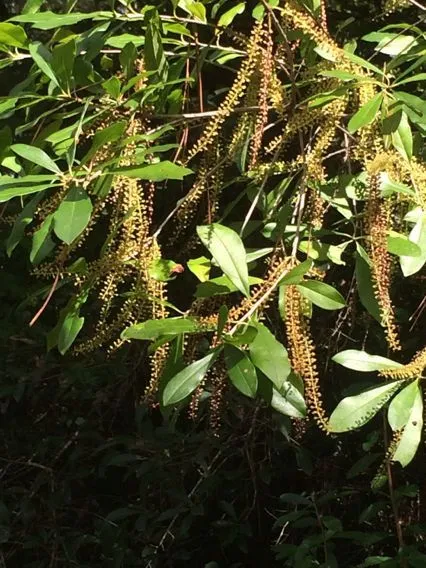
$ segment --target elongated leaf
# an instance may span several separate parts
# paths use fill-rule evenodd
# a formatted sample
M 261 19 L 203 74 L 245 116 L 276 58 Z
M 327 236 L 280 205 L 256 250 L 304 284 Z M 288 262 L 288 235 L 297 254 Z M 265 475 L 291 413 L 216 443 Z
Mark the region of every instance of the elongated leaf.
M 422 252 L 419 246 L 411 241 L 409 238 L 402 234 L 398 233 L 394 231 L 390 231 L 387 241 L 388 249 L 389 253 L 401 256 L 420 257 Z
M 204 282 L 208 281 L 211 268 L 211 261 L 207 257 L 203 256 L 193 259 L 189 260 L 187 263 L 188 269 L 197 277 L 200 282 Z
M 32 241 L 32 246 L 30 254 L 30 260 L 33 264 L 37 265 L 47 257 L 54 248 L 55 244 L 51 237 L 51 233 L 53 221 L 53 214 L 50 214 L 44 221 L 39 229 L 34 233 Z
M 10 21 L 17 21 L 23 23 L 31 23 L 34 28 L 43 30 L 47 30 L 65 26 L 73 25 L 87 19 L 101 18 L 105 18 L 105 19 L 114 17 L 112 12 L 72 13 L 66 14 L 58 13 L 54 13 L 50 11 L 45 11 L 38 13 L 28 13 L 13 17 Z
M 285 348 L 264 325 L 259 323 L 256 327 L 258 332 L 250 346 L 250 357 L 255 366 L 262 371 L 275 386 L 279 390 L 282 388 L 290 373 L 291 369 L 287 352 Z
M 403 467 L 405 467 L 413 460 L 421 441 L 423 426 L 423 397 L 421 388 L 416 380 L 416 389 L 414 398 L 408 420 L 396 449 L 392 456 L 392 460 L 400 462 Z
M 391 180 L 386 172 L 382 172 L 380 176 L 380 187 L 381 193 L 383 197 L 389 197 L 395 193 L 399 193 L 411 196 L 415 196 L 415 191 L 410 187 L 402 183 Z
M 54 215 L 54 231 L 57 237 L 67 244 L 71 244 L 84 230 L 88 225 L 91 215 L 93 207 L 90 199 L 86 192 L 80 187 L 74 185 L 68 192 L 65 198 L 60 205 Z
M 373 418 L 380 409 L 393 395 L 402 385 L 404 381 L 388 382 L 375 388 L 363 392 L 357 395 L 345 398 L 341 401 L 333 412 L 329 420 L 328 427 L 330 432 L 339 433 L 359 428 Z
M 272 392 L 271 405 L 274 409 L 282 414 L 298 419 L 305 418 L 307 413 L 306 403 L 302 391 L 303 391 L 303 382 L 301 391 L 298 383 L 298 379 L 295 374 L 291 373 L 288 379 L 279 391 L 273 387 Z
M 225 274 L 231 281 L 244 295 L 249 296 L 250 292 L 249 287 L 249 280 L 245 249 L 241 239 L 237 233 L 231 229 L 222 225 L 216 223 L 211 225 L 197 227 L 197 232 L 200 239 L 210 252 L 216 262 Z
M 426 262 L 426 214 L 422 214 L 417 221 L 410 233 L 409 240 L 418 246 L 421 252 L 420 255 L 415 257 L 411 256 L 400 256 L 400 262 L 402 271 L 405 277 L 410 276 L 421 270 Z
M 345 350 L 333 356 L 332 360 L 337 363 L 347 368 L 362 372 L 370 372 L 402 368 L 403 365 L 392 360 L 381 356 L 373 355 L 361 350 Z
M 413 148 L 413 138 L 411 129 L 406 113 L 402 112 L 399 124 L 397 130 L 391 133 L 392 143 L 396 150 L 408 161 L 412 158 Z
M 165 161 L 145 166 L 129 166 L 118 168 L 108 173 L 113 173 L 132 178 L 148 180 L 155 182 L 163 181 L 168 179 L 181 180 L 186 176 L 194 173 L 188 168 L 177 165 L 169 161 Z
M 356 255 L 355 270 L 358 294 L 361 302 L 371 316 L 381 324 L 382 319 L 379 305 L 375 296 L 373 286 L 371 268 L 369 264 L 365 259 L 364 256 L 357 251 Z
M 27 44 L 28 39 L 24 29 L 20 26 L 5 22 L 0 22 L 0 43 L 8 46 L 22 48 Z
M 63 356 L 73 344 L 77 336 L 81 330 L 84 324 L 84 317 L 80 317 L 77 313 L 69 313 L 65 317 L 58 335 L 58 350 Z
M 41 199 L 41 195 L 37 195 L 28 202 L 19 215 L 14 224 L 11 232 L 6 242 L 6 247 L 7 255 L 10 257 L 13 251 L 19 243 L 23 237 L 25 233 L 25 229 L 27 225 L 31 223 L 36 209 Z
M 302 281 L 304 276 L 311 268 L 313 263 L 312 260 L 308 259 L 293 268 L 286 273 L 279 281 L 279 285 L 289 285 L 298 284 Z
M 61 171 L 56 164 L 48 155 L 48 154 L 39 148 L 25 144 L 15 144 L 10 147 L 16 154 L 29 161 L 35 164 L 39 165 L 48 170 L 56 174 L 60 174 Z
M 195 296 L 197 298 L 211 297 L 217 295 L 221 295 L 228 294 L 232 292 L 236 292 L 238 290 L 237 286 L 232 283 L 230 279 L 226 276 L 221 276 L 198 284 L 196 289 Z M 249 276 L 249 285 L 251 286 L 259 284 L 263 282 L 262 278 L 254 277 Z
M 147 24 L 144 47 L 144 56 L 145 66 L 148 71 L 155 71 L 157 76 L 157 80 L 165 82 L 167 81 L 168 71 L 168 63 L 164 51 L 162 42 L 161 23 L 157 10 L 151 8 L 149 15 L 146 13 Z
M 366 103 L 353 115 L 348 124 L 348 128 L 349 132 L 353 133 L 374 121 L 382 103 L 383 97 L 382 93 L 377 93 L 371 100 Z
M 154 340 L 163 335 L 176 335 L 184 333 L 195 333 L 199 332 L 203 329 L 205 329 L 196 318 L 173 317 L 171 318 L 153 320 L 148 320 L 144 322 L 135 324 L 125 329 L 121 334 L 121 339 Z M 211 329 L 215 329 L 213 325 Z
M 400 430 L 406 426 L 409 420 L 417 397 L 419 393 L 419 381 L 415 380 L 403 389 L 394 397 L 389 406 L 388 411 L 388 422 L 394 432 Z
M 29 51 L 35 63 L 44 74 L 58 87 L 60 87 L 59 82 L 52 68 L 50 63 L 52 57 L 50 52 L 39 42 L 34 42 L 29 45 Z
M 304 296 L 314 304 L 326 310 L 332 310 L 339 309 L 345 306 L 346 302 L 340 293 L 336 289 L 329 285 L 319 281 L 312 280 L 308 280 L 297 285 L 297 288 L 301 293 Z
M 258 381 L 255 367 L 246 353 L 240 349 L 229 344 L 225 344 L 224 351 L 224 355 L 229 377 L 234 386 L 245 395 L 251 398 L 255 398 L 257 391 Z
M 218 22 L 218 26 L 222 26 L 226 27 L 230 25 L 236 16 L 241 14 L 244 12 L 246 4 L 245 2 L 240 2 L 234 6 L 221 15 Z
M 163 402 L 164 406 L 175 404 L 183 400 L 188 396 L 199 386 L 205 375 L 216 359 L 220 351 L 216 349 L 200 360 L 193 363 L 185 368 L 174 376 L 166 385 L 163 392 Z

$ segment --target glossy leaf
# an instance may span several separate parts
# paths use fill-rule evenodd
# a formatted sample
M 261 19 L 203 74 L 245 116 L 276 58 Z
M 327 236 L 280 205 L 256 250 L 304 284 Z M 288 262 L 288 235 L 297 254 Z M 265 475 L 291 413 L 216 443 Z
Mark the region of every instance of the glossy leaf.
M 390 231 L 387 241 L 388 249 L 389 253 L 401 256 L 420 257 L 422 252 L 419 246 L 411 241 L 409 238 L 402 234 L 398 233 L 394 231 Z
M 256 325 L 258 333 L 250 345 L 250 357 L 255 366 L 262 371 L 275 386 L 278 390 L 282 388 L 290 373 L 291 369 L 287 351 L 284 346 L 278 341 L 267 327 L 260 323 Z
M 203 298 L 227 294 L 238 291 L 237 285 L 236 287 L 227 276 L 223 276 L 215 278 L 200 283 L 197 286 L 195 294 L 194 294 L 196 298 Z M 249 286 L 257 285 L 263 282 L 262 278 L 254 277 L 249 277 Z
M 209 276 L 211 268 L 211 261 L 207 257 L 204 256 L 189 260 L 187 263 L 188 269 L 197 277 L 200 282 L 205 282 L 209 280 Z
M 28 13 L 13 17 L 10 21 L 17 21 L 23 23 L 31 23 L 33 28 L 44 30 L 48 30 L 65 26 L 73 25 L 87 19 L 93 19 L 98 16 L 109 17 L 114 15 L 110 12 L 103 12 L 81 13 L 76 12 L 67 14 L 59 13 L 54 13 L 50 11 L 45 11 L 38 13 Z
M 35 265 L 36 265 L 43 261 L 50 253 L 55 248 L 55 244 L 51 237 L 51 233 L 53 222 L 53 214 L 50 214 L 43 222 L 39 229 L 34 232 L 32 242 L 32 246 L 30 254 L 30 261 Z
M 343 432 L 359 428 L 372 419 L 375 415 L 402 385 L 404 381 L 398 381 L 394 382 L 389 382 L 361 393 L 357 395 L 344 398 L 337 406 L 330 417 L 328 424 L 328 431 L 338 433 Z
M 349 132 L 353 133 L 365 126 L 373 122 L 377 115 L 382 103 L 383 95 L 379 93 L 366 103 L 353 115 L 348 124 L 348 128 Z
M 9 235 L 6 242 L 6 247 L 7 255 L 10 257 L 13 251 L 24 236 L 26 227 L 32 222 L 34 214 L 41 199 L 41 193 L 32 198 L 25 206 L 17 218 Z
M 90 199 L 86 192 L 80 187 L 73 185 L 58 208 L 54 215 L 54 231 L 57 237 L 67 244 L 71 244 L 84 230 L 87 226 L 90 220 L 93 207 Z
M 29 45 L 29 51 L 35 63 L 44 74 L 58 87 L 60 86 L 59 82 L 51 66 L 51 60 L 52 56 L 50 52 L 39 42 L 34 42 Z
M 376 355 L 372 355 L 362 350 L 351 350 L 353 349 L 340 352 L 332 357 L 333 361 L 347 368 L 362 372 L 368 372 L 388 370 L 401 368 L 403 365 L 387 358 Z
M 422 269 L 426 262 L 426 214 L 422 214 L 418 219 L 415 225 L 409 235 L 409 240 L 413 243 L 418 246 L 421 252 L 419 256 L 400 256 L 400 262 L 402 271 L 405 277 L 407 277 L 417 273 Z
M 64 355 L 72 345 L 82 328 L 84 324 L 84 317 L 80 317 L 77 313 L 71 312 L 65 316 L 64 320 L 61 327 L 58 337 L 58 349 L 61 354 Z
M 176 335 L 184 333 L 196 333 L 206 328 L 196 318 L 190 317 L 186 318 L 182 317 L 172 317 L 170 318 L 148 320 L 144 322 L 135 324 L 125 329 L 121 334 L 121 339 L 154 340 L 163 335 Z M 213 325 L 211 329 L 215 329 Z
M 376 298 L 373 287 L 371 268 L 364 255 L 362 255 L 357 249 L 355 264 L 355 271 L 357 287 L 357 291 L 361 302 L 371 316 L 381 324 L 382 319 L 379 305 Z
M 301 294 L 313 303 L 323 309 L 330 310 L 340 309 L 340 308 L 345 307 L 346 303 L 343 297 L 336 289 L 329 285 L 319 281 L 309 280 L 300 283 L 297 287 Z
M 5 22 L 0 22 L 0 44 L 12 47 L 22 48 L 26 46 L 28 39 L 24 29 L 20 26 Z
M 155 182 L 163 181 L 169 179 L 178 180 L 182 180 L 184 177 L 193 173 L 189 168 L 177 165 L 169 161 L 164 161 L 144 166 L 129 166 L 118 168 L 110 172 L 116 174 L 132 178 L 148 180 Z
M 396 150 L 408 161 L 412 158 L 413 150 L 413 137 L 410 125 L 408 121 L 406 113 L 402 112 L 399 124 L 397 130 L 391 133 L 392 143 Z
M 245 249 L 241 239 L 237 233 L 231 229 L 222 225 L 216 223 L 211 225 L 197 227 L 197 232 L 200 239 L 212 255 L 214 259 L 224 273 L 231 281 L 244 295 L 249 296 L 250 292 L 249 287 L 249 280 Z
M 291 269 L 285 274 L 282 277 L 279 281 L 279 285 L 288 285 L 299 284 L 303 279 L 303 278 L 311 268 L 313 264 L 312 260 L 308 259 Z
M 229 377 L 233 385 L 241 392 L 245 395 L 251 398 L 255 398 L 257 391 L 258 381 L 255 367 L 246 353 L 242 350 L 232 345 L 225 344 L 224 349 L 224 353 L 225 361 Z
M 296 384 L 296 379 L 294 374 L 290 374 L 288 379 L 280 390 L 277 390 L 274 386 L 272 389 L 272 395 L 270 403 L 272 408 L 284 415 L 299 419 L 305 418 L 307 413 L 306 403 L 303 395 L 297 387 Z
M 423 397 L 421 388 L 417 381 L 415 381 L 415 395 L 413 399 L 410 413 L 402 434 L 395 451 L 392 456 L 391 460 L 400 462 L 403 467 L 406 467 L 413 459 L 417 451 L 421 441 L 423 426 Z
M 214 350 L 200 360 L 196 361 L 183 369 L 172 378 L 170 380 L 165 387 L 162 396 L 164 406 L 172 405 L 182 401 L 194 391 L 199 386 L 205 375 L 215 361 L 219 353 L 219 350 Z
M 419 394 L 419 389 L 421 396 L 421 391 L 418 380 L 415 380 L 399 392 L 392 400 L 388 409 L 388 422 L 394 432 L 400 430 L 406 426 L 409 420 L 416 400 Z
M 15 144 L 10 147 L 16 154 L 29 161 L 35 164 L 39 165 L 48 170 L 56 174 L 60 174 L 61 171 L 53 160 L 48 156 L 46 152 L 37 147 L 24 144 Z
M 221 15 L 218 22 L 218 26 L 222 26 L 226 27 L 230 25 L 236 16 L 241 14 L 245 11 L 246 3 L 244 2 L 240 2 L 229 9 Z

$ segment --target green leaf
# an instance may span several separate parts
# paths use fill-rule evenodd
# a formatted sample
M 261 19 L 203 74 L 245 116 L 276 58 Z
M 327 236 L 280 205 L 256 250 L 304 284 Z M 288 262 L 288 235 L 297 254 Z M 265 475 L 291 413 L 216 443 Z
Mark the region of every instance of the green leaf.
M 311 269 L 313 262 L 309 259 L 301 263 L 296 266 L 287 272 L 279 281 L 279 285 L 290 285 L 299 284 L 303 279 L 304 275 Z
M 421 391 L 418 380 L 415 380 L 403 389 L 394 397 L 389 406 L 388 411 L 388 422 L 394 432 L 398 431 L 405 427 L 409 421 L 412 410 L 420 390 L 420 394 L 421 396 Z
M 169 161 L 164 161 L 144 166 L 130 166 L 118 168 L 110 172 L 108 172 L 127 177 L 148 180 L 155 182 L 163 181 L 169 179 L 178 180 L 182 180 L 184 177 L 193 173 L 193 171 L 185 167 L 177 165 Z
M 416 387 L 415 394 L 408 420 L 396 449 L 392 456 L 392 461 L 399 461 L 404 468 L 413 460 L 421 441 L 423 426 L 423 397 L 421 388 L 417 381 L 414 382 Z
M 226 325 L 228 319 L 229 309 L 226 305 L 222 305 L 219 310 L 218 314 L 217 331 L 217 335 L 220 340 Z
M 222 225 L 216 223 L 211 225 L 197 227 L 197 234 L 202 242 L 210 252 L 217 263 L 224 273 L 241 292 L 248 297 L 250 295 L 248 270 L 246 259 L 246 252 L 241 239 L 237 233 L 231 229 Z
M 355 264 L 355 272 L 358 294 L 361 302 L 368 312 L 375 320 L 381 324 L 382 321 L 380 308 L 373 289 L 372 276 L 370 264 L 366 260 L 363 254 L 361 254 L 358 250 L 363 251 L 366 257 L 364 249 L 357 244 L 357 249 Z
M 313 280 L 308 280 L 297 285 L 297 288 L 303 296 L 304 296 L 314 304 L 326 310 L 333 310 L 345 307 L 346 303 L 341 294 L 333 287 L 325 283 Z
M 205 325 L 202 325 L 199 320 L 193 317 L 189 318 L 179 317 L 168 318 L 155 320 L 148 320 L 144 322 L 135 324 L 125 329 L 121 334 L 121 339 L 155 340 L 164 335 L 177 335 L 185 333 L 198 333 L 203 330 L 205 331 Z M 216 327 L 212 325 L 212 331 Z
M 256 325 L 258 333 L 250 345 L 250 357 L 255 366 L 262 371 L 275 386 L 279 390 L 282 388 L 290 373 L 291 369 L 286 349 L 263 324 L 259 323 Z
M 333 356 L 331 360 L 347 368 L 362 372 L 367 372 L 388 370 L 401 368 L 403 365 L 387 358 L 375 355 L 371 355 L 364 351 L 360 350 L 345 350 Z
M 227 276 L 222 276 L 201 283 L 197 285 L 196 291 L 194 295 L 197 298 L 202 298 L 211 297 L 217 295 L 222 295 L 227 294 L 238 291 L 237 285 L 236 287 Z M 259 284 L 263 282 L 262 278 L 254 277 L 249 277 L 249 285 L 251 286 Z
M 66 315 L 62 324 L 58 337 L 58 349 L 61 354 L 64 355 L 72 345 L 82 328 L 84 323 L 84 317 L 79 317 L 78 313 L 71 312 Z
M 410 125 L 407 116 L 405 112 L 401 112 L 400 121 L 397 130 L 391 133 L 392 144 L 399 153 L 408 161 L 412 158 L 413 150 L 413 138 Z
M 73 83 L 73 74 L 76 52 L 76 42 L 74 38 L 72 38 L 67 41 L 59 44 L 54 48 L 51 61 L 51 65 L 56 77 L 65 91 L 70 94 Z
M 402 80 L 395 83 L 394 83 L 393 87 L 394 87 L 412 82 L 416 82 L 426 80 L 426 73 L 420 73 Z
M 281 389 L 272 388 L 272 397 L 270 403 L 272 408 L 282 414 L 299 419 L 306 417 L 307 413 L 306 403 L 303 394 L 303 383 L 301 380 L 302 386 L 302 392 L 300 389 L 300 384 L 298 384 L 298 379 L 295 374 L 291 373 Z
M 155 71 L 159 81 L 166 82 L 168 77 L 168 63 L 163 48 L 161 28 L 161 24 L 158 13 L 155 9 L 151 9 L 146 15 L 148 21 L 146 29 L 144 48 L 144 57 L 145 67 L 147 71 Z
M 86 192 L 80 187 L 73 185 L 54 214 L 54 231 L 57 237 L 67 244 L 71 244 L 84 230 L 87 226 L 90 220 L 93 207 L 90 199 Z
M 246 6 L 246 2 L 240 2 L 222 14 L 220 17 L 217 25 L 226 27 L 230 25 L 236 16 L 243 13 Z
M 44 221 L 38 230 L 33 233 L 32 246 L 30 254 L 30 261 L 35 265 L 36 265 L 43 261 L 50 253 L 55 248 L 55 244 L 50 235 L 53 223 L 53 214 L 50 214 Z
M 183 400 L 193 392 L 201 383 L 205 375 L 215 361 L 219 353 L 219 349 L 216 349 L 200 360 L 193 363 L 185 368 L 174 376 L 166 385 L 163 392 L 163 402 L 164 406 L 176 404 Z
M 399 182 L 396 182 L 390 179 L 388 173 L 383 171 L 380 175 L 380 189 L 382 197 L 388 197 L 396 193 L 400 193 L 412 197 L 416 195 L 414 190 L 406 185 Z
M 383 93 L 378 93 L 370 100 L 366 103 L 353 115 L 348 124 L 348 129 L 350 133 L 354 133 L 361 128 L 373 122 L 381 106 L 383 98 Z
M 7 46 L 21 48 L 25 47 L 27 45 L 28 39 L 24 29 L 20 26 L 5 22 L 0 22 L 0 44 L 3 44 Z
M 179 7 L 195 18 L 205 23 L 206 21 L 206 9 L 204 5 L 200 2 L 193 0 L 179 0 L 178 5 Z
M 224 350 L 224 357 L 230 380 L 237 389 L 245 395 L 251 398 L 255 398 L 257 391 L 258 381 L 255 367 L 246 353 L 237 347 L 225 343 Z
M 52 57 L 51 53 L 39 42 L 34 42 L 29 45 L 29 52 L 35 63 L 39 68 L 56 86 L 60 88 L 59 82 L 50 64 Z
M 362 77 L 353 73 L 347 72 L 348 71 L 334 70 L 327 70 L 319 73 L 320 75 L 330 77 L 337 78 L 343 80 L 343 81 L 360 80 L 362 79 Z
M 420 248 L 421 253 L 418 257 L 408 256 L 400 256 L 400 262 L 402 271 L 405 277 L 413 275 L 422 269 L 426 262 L 426 214 L 424 213 L 417 221 L 409 236 L 409 240 Z
M 404 381 L 397 381 L 395 382 L 389 382 L 361 393 L 357 395 L 344 398 L 337 406 L 329 419 L 328 428 L 330 432 L 340 433 L 358 428 L 368 422 L 393 395 L 402 385 Z
M 120 97 L 121 91 L 121 83 L 118 77 L 114 76 L 111 76 L 110 78 L 102 83 L 102 86 L 106 93 L 116 100 Z
M 421 250 L 419 246 L 411 241 L 408 237 L 402 234 L 398 233 L 394 231 L 390 231 L 387 241 L 388 249 L 389 252 L 398 256 L 404 256 L 417 257 L 421 256 Z
M 10 257 L 12 253 L 23 237 L 25 233 L 25 227 L 32 222 L 34 214 L 42 196 L 39 194 L 30 200 L 19 215 L 14 223 L 12 230 L 7 239 L 6 246 L 7 255 Z
M 37 147 L 24 144 L 15 144 L 10 147 L 16 154 L 25 159 L 31 162 L 41 166 L 46 169 L 56 174 L 61 174 L 61 171 L 53 160 L 48 156 L 46 152 Z
M 182 265 L 178 264 L 171 260 L 161 259 L 157 259 L 151 263 L 148 271 L 150 276 L 155 280 L 165 282 L 171 280 L 175 278 L 173 275 L 174 272 L 178 273 L 183 271 Z
M 206 257 L 202 256 L 195 259 L 190 259 L 187 263 L 188 269 L 197 277 L 200 282 L 204 282 L 208 281 L 211 268 L 211 261 Z
M 127 126 L 127 121 L 118 121 L 105 128 L 100 129 L 94 134 L 92 145 L 89 151 L 83 159 L 81 163 L 85 163 L 89 162 L 100 148 L 118 140 L 123 136 L 126 130 Z
M 10 21 L 17 21 L 23 23 L 31 23 L 34 28 L 43 30 L 47 30 L 76 24 L 84 20 L 98 18 L 112 18 L 114 14 L 107 12 L 77 13 L 79 12 L 65 14 L 61 13 L 54 13 L 50 11 L 46 11 L 38 13 L 28 13 L 13 17 Z

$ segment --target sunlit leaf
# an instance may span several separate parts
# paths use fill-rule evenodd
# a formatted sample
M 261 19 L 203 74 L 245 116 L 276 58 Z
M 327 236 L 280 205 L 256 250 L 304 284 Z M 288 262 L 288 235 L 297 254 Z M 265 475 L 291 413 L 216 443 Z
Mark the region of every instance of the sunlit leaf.
M 258 381 L 255 367 L 246 353 L 242 350 L 232 345 L 226 344 L 225 343 L 224 352 L 225 361 L 229 377 L 234 386 L 241 392 L 248 397 L 252 398 L 256 397 Z
M 353 349 L 343 351 L 333 356 L 332 360 L 337 363 L 347 368 L 362 372 L 380 371 L 401 368 L 403 365 L 390 359 L 381 356 L 373 355 L 361 350 L 351 350 Z
M 73 185 L 59 206 L 54 215 L 54 231 L 57 237 L 67 244 L 71 244 L 84 230 L 87 226 L 90 220 L 93 207 L 90 199 L 86 192 L 80 187 Z
M 197 232 L 200 239 L 212 255 L 214 259 L 224 273 L 231 281 L 244 295 L 249 296 L 249 280 L 245 249 L 241 239 L 237 233 L 228 227 L 215 223 L 215 224 L 197 227 Z
M 365 126 L 373 122 L 376 117 L 379 110 L 381 106 L 383 99 L 382 93 L 378 93 L 373 97 L 366 103 L 353 115 L 348 124 L 348 128 L 349 132 L 353 133 Z
M 165 387 L 162 396 L 164 406 L 172 405 L 182 401 L 194 391 L 199 386 L 205 375 L 216 359 L 219 353 L 219 350 L 214 350 L 200 360 L 196 361 L 183 369 L 172 378 L 170 380 Z
M 314 304 L 322 308 L 322 309 L 331 310 L 339 309 L 345 306 L 346 303 L 343 297 L 336 289 L 329 285 L 319 281 L 311 280 L 307 280 L 297 285 L 297 288 L 303 296 L 304 296 Z
M 278 390 L 282 388 L 290 373 L 291 369 L 287 352 L 284 346 L 278 341 L 267 327 L 260 323 L 256 325 L 258 333 L 250 346 L 250 357 L 255 366 L 261 370 L 275 386 Z
M 344 398 L 337 406 L 331 415 L 328 424 L 329 431 L 337 433 L 352 430 L 360 427 L 372 419 L 375 415 L 402 385 L 404 381 L 398 381 L 394 382 L 389 382 L 361 393 L 357 395 Z

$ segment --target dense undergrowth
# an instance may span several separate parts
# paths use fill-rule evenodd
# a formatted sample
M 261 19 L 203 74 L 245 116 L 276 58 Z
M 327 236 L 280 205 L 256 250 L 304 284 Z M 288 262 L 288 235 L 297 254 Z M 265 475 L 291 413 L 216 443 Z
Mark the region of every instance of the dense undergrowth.
M 423 381 L 426 364 L 425 330 L 426 195 L 425 6 L 414 0 L 394 2 L 294 0 L 262 2 L 205 1 L 69 3 L 65 6 L 30 0 L 24 5 L 12 5 L 0 26 L 1 75 L 0 123 L 1 281 L 1 360 L 0 405 L 3 435 L 0 459 L 0 565 L 34 567 L 292 566 L 296 567 L 425 566 L 425 500 L 423 440 Z

